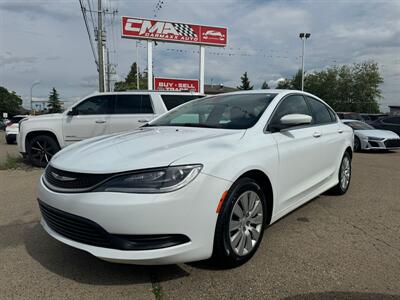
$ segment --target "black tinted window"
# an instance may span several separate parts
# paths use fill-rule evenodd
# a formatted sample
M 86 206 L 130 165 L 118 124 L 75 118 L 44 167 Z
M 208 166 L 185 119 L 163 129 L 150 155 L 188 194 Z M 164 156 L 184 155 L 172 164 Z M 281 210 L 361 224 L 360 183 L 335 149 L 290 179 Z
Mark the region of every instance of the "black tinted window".
M 150 95 L 116 95 L 115 114 L 147 114 L 145 113 L 153 114 L 153 108 L 151 102 Z
M 400 124 L 400 117 L 391 117 L 389 118 L 383 119 L 382 122 L 387 123 L 396 124 Z
M 306 102 L 305 101 L 304 97 L 300 95 L 291 95 L 284 99 L 279 105 L 272 119 L 271 123 L 275 124 L 279 122 L 282 117 L 288 114 L 303 114 L 311 116 L 311 114 Z
M 317 124 L 324 124 L 333 122 L 332 117 L 327 106 L 321 102 L 313 98 L 309 97 L 307 97 L 312 110 L 314 114 L 314 123 Z
M 180 105 L 197 98 L 201 97 L 202 96 L 190 95 L 161 95 L 161 97 L 168 111 Z
M 113 103 L 113 95 L 106 95 L 102 96 L 95 96 L 84 101 L 76 106 L 76 110 L 79 115 L 89 115 L 106 114 L 110 114 L 112 113 Z

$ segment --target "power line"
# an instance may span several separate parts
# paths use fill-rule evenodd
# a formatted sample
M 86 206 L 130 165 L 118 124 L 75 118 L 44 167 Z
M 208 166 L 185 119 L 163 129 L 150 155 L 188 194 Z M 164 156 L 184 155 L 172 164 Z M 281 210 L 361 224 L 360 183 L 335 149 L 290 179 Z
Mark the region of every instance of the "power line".
M 96 56 L 94 46 L 92 41 L 92 37 L 89 28 L 86 15 L 86 9 L 82 2 L 82 0 L 79 0 L 80 5 L 82 14 L 83 16 L 84 21 L 86 30 L 89 38 L 90 45 L 95 62 L 95 63 L 98 69 L 99 64 Z

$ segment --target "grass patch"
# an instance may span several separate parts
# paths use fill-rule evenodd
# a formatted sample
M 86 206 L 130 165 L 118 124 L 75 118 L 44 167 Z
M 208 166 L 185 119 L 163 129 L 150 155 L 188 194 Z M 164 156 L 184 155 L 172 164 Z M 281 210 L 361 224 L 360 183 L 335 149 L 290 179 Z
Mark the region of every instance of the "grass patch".
M 19 156 L 17 157 L 7 154 L 6 159 L 4 162 L 0 162 L 0 170 L 19 169 L 28 170 L 33 168 L 33 167 L 27 164 L 23 158 Z

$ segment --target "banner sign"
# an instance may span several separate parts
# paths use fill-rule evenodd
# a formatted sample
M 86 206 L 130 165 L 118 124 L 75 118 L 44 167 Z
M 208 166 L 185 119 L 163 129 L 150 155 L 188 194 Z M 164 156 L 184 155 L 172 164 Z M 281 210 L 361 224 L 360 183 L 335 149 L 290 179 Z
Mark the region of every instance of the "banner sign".
M 121 20 L 122 34 L 122 38 L 129 38 L 155 40 L 170 42 L 193 44 L 203 44 L 211 46 L 226 46 L 227 42 L 227 28 L 199 25 L 180 23 L 164 21 L 123 16 Z
M 195 92 L 199 92 L 199 80 L 187 79 L 165 78 L 159 77 L 155 77 L 154 80 L 154 89 L 157 90 L 178 91 L 182 91 L 182 90 Z

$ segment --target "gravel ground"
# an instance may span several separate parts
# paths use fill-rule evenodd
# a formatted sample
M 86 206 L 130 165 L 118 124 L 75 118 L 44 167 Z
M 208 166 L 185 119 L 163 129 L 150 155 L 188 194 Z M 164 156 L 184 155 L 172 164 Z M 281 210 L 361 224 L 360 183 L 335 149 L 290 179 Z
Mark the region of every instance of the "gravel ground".
M 145 267 L 113 264 L 101 261 L 86 253 L 61 244 L 47 235 L 38 224 L 40 218 L 35 197 L 36 185 L 42 170 L 34 169 L 29 171 L 15 170 L 0 171 L 0 298 L 43 299 L 108 299 L 112 298 L 119 299 L 400 299 L 400 153 L 367 153 L 355 154 L 353 165 L 353 176 L 350 190 L 345 196 L 337 197 L 323 195 L 306 204 L 267 229 L 262 244 L 253 259 L 241 267 L 230 270 L 218 270 L 204 262 L 158 267 Z M 3 139 L 0 135 L 0 161 L 8 153 L 17 154 L 16 147 L 3 144 Z

